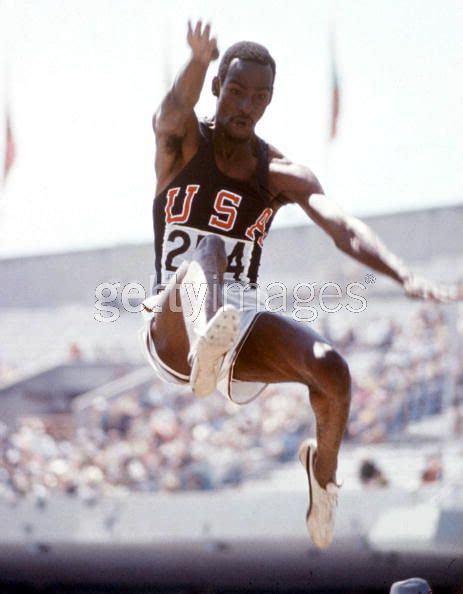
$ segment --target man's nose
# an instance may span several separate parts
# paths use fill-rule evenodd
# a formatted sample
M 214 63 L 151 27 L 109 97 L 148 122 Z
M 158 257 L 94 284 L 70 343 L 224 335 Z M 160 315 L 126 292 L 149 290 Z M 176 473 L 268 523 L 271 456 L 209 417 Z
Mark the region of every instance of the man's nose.
M 245 114 L 250 114 L 252 110 L 252 101 L 251 97 L 245 96 L 241 98 L 240 107 L 241 111 Z

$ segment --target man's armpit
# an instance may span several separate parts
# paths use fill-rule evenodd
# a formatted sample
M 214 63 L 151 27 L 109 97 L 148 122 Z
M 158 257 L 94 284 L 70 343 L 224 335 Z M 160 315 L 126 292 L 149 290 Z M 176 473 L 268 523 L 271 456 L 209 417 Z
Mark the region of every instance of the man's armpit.
M 162 137 L 158 139 L 157 146 L 158 150 L 160 150 L 171 155 L 180 155 L 182 152 L 183 139 L 181 136 L 169 134 L 170 135 L 162 135 Z

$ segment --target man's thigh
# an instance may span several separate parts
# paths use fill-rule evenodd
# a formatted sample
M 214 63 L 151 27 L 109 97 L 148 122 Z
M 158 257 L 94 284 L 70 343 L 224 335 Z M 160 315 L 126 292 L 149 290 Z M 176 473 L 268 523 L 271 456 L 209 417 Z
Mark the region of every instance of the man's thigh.
M 173 284 L 166 287 L 159 297 L 158 310 L 153 319 L 151 326 L 151 336 L 158 354 L 162 361 L 177 372 L 186 375 L 190 375 L 190 367 L 188 363 L 189 343 L 182 311 L 179 284 Z
M 323 372 L 324 358 L 327 353 L 333 350 L 330 344 L 310 327 L 308 323 L 296 321 L 282 315 L 263 311 L 258 317 L 240 351 L 234 366 L 234 377 L 239 380 L 272 383 L 287 382 L 316 383 L 317 374 Z

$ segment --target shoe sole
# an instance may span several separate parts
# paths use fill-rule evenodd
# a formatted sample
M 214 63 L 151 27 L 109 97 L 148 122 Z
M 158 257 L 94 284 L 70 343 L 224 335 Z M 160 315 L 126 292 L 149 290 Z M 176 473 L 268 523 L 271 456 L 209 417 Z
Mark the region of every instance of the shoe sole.
M 240 325 L 240 312 L 232 306 L 228 305 L 218 311 L 209 322 L 205 332 L 198 340 L 195 350 L 190 378 L 191 387 L 195 396 L 200 397 L 208 396 L 215 390 L 222 361 L 227 352 L 232 348 L 239 333 Z

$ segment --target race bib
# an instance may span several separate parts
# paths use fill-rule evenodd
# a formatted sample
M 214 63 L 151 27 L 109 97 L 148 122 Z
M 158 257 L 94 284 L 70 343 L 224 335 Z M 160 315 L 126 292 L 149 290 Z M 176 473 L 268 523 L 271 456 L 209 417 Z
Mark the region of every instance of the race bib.
M 162 253 L 162 283 L 165 285 L 183 261 L 191 259 L 195 249 L 203 237 L 212 233 L 181 225 L 171 224 L 166 226 L 164 237 Z M 224 281 L 248 283 L 248 274 L 254 243 L 253 241 L 226 237 L 219 234 L 213 234 L 218 236 L 224 241 L 228 262 L 224 277 Z

